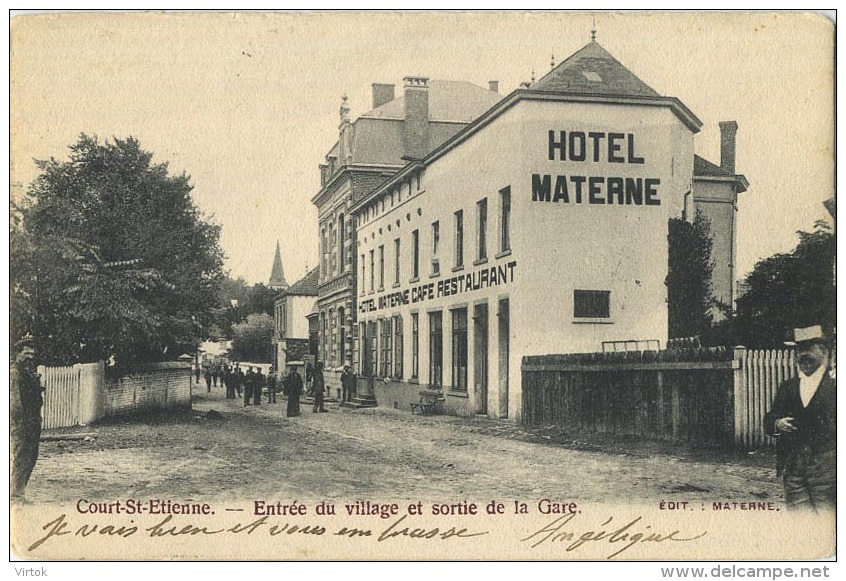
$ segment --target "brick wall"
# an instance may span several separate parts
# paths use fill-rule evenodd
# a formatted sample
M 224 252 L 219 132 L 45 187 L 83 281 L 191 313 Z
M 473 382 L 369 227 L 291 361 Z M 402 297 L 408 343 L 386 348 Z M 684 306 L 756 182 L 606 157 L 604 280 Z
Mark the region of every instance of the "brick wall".
M 191 407 L 191 366 L 178 362 L 168 362 L 145 365 L 135 369 L 130 374 L 117 378 L 105 378 L 105 415 L 109 416 L 168 408 Z

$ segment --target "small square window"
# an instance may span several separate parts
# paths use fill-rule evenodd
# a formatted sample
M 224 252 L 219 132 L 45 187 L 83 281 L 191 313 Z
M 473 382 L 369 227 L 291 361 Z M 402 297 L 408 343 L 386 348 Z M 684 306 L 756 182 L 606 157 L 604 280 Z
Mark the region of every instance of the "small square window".
M 610 318 L 610 291 L 596 290 L 574 290 L 574 318 Z

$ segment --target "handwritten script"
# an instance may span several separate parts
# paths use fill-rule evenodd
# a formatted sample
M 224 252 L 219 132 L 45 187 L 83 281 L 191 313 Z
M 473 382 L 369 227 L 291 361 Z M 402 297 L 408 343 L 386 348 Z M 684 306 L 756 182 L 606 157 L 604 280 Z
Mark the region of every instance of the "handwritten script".
M 68 536 L 85 537 L 98 536 L 98 542 L 104 538 L 128 538 L 132 537 L 167 538 L 190 536 L 266 534 L 271 537 L 282 535 L 299 535 L 318 536 L 331 535 L 352 538 L 373 538 L 380 543 L 400 538 L 420 540 L 436 540 L 463 539 L 486 535 L 490 531 L 471 531 L 466 528 L 453 526 L 423 527 L 406 523 L 407 515 L 403 515 L 381 531 L 376 530 L 342 527 L 332 532 L 321 524 L 297 525 L 286 523 L 273 524 L 266 515 L 246 524 L 238 523 L 225 529 L 178 522 L 171 514 L 150 527 L 140 527 L 131 520 L 129 524 L 71 523 L 65 513 L 40 527 L 46 533 L 28 547 L 28 551 L 34 551 L 52 539 Z
M 520 541 L 531 544 L 531 548 L 535 548 L 545 543 L 564 543 L 565 551 L 572 552 L 589 543 L 606 543 L 616 549 L 605 558 L 612 559 L 639 543 L 660 543 L 668 541 L 681 542 L 689 542 L 707 536 L 707 530 L 692 536 L 685 536 L 678 530 L 663 532 L 652 530 L 652 526 L 642 522 L 642 517 L 636 517 L 621 525 L 610 525 L 615 517 L 610 517 L 601 524 L 602 530 L 580 530 L 568 527 L 576 517 L 575 513 L 557 518 Z M 613 528 L 609 532 L 604 527 Z

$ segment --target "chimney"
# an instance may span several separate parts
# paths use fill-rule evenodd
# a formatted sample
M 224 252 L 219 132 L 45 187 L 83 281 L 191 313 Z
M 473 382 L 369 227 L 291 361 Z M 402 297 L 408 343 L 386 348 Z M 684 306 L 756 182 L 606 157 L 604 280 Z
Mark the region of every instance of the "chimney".
M 490 81 L 489 82 L 489 91 L 496 93 L 498 93 L 498 81 L 494 80 Z
M 395 85 L 391 84 L 372 83 L 372 109 L 375 109 L 395 99 Z
M 339 123 L 339 154 L 340 162 L 345 163 L 351 157 L 350 136 L 350 108 L 348 104 L 348 95 L 342 94 L 342 102 L 339 111 L 340 122 Z
M 736 157 L 736 134 L 738 127 L 737 121 L 725 121 L 719 123 L 721 135 L 721 149 L 720 153 L 721 157 L 721 168 L 732 174 L 736 173 L 735 169 Z
M 405 77 L 404 82 L 405 117 L 403 127 L 405 150 L 404 159 L 422 159 L 429 152 L 429 94 L 428 77 Z

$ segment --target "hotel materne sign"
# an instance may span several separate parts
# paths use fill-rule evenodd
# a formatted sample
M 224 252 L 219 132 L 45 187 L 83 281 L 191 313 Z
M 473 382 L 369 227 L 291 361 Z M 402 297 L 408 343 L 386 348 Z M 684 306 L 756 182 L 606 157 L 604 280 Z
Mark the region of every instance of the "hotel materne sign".
M 383 294 L 374 298 L 361 300 L 358 306 L 359 312 L 363 314 L 380 310 L 452 296 L 472 291 L 513 283 L 517 261 L 512 261 L 507 263 L 481 268 L 465 274 L 461 274 L 433 282 L 424 283 L 412 287 Z
M 555 175 L 533 173 L 532 178 L 532 201 L 572 204 L 609 205 L 634 205 L 657 206 L 661 204 L 658 189 L 661 179 L 646 177 L 601 176 L 593 175 Z M 548 160 L 554 161 L 613 164 L 618 165 L 644 165 L 645 160 L 636 153 L 635 134 L 616 132 L 548 130 Z

